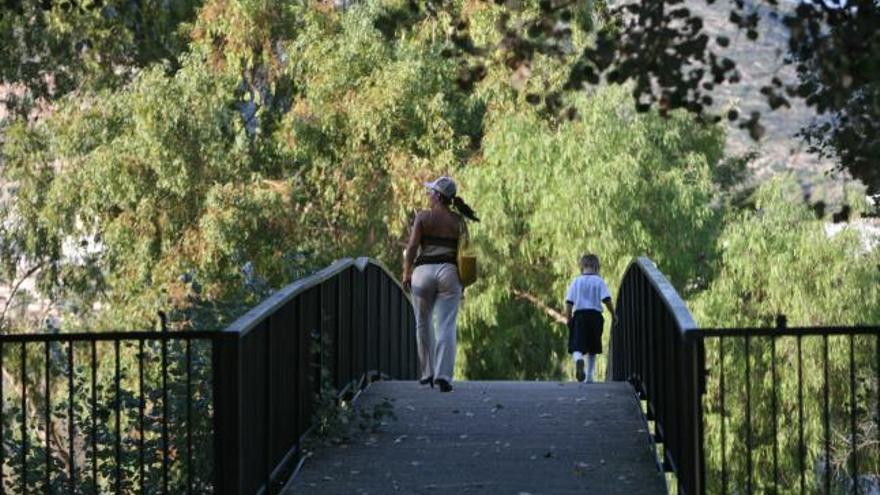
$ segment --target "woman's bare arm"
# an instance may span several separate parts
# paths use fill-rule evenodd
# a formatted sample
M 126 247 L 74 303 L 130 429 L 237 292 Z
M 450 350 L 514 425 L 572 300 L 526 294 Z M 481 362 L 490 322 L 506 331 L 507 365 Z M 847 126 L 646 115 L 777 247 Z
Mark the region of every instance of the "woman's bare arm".
M 422 214 L 420 211 L 416 216 L 411 231 L 410 238 L 405 250 L 404 257 L 403 273 L 401 278 L 404 286 L 408 289 L 411 284 L 411 280 L 413 265 L 416 256 L 422 233 Z

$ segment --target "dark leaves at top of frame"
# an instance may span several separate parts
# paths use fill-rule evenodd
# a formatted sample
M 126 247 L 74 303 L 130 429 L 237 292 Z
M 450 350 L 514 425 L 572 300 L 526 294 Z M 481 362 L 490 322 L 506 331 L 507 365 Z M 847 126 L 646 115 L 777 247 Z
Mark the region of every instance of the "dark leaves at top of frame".
M 844 204 L 839 211 L 832 215 L 832 221 L 835 223 L 847 222 L 849 220 L 852 213 L 852 210 L 850 206 L 846 204 Z
M 383 36 L 386 40 L 392 40 L 397 32 L 413 25 L 423 18 L 423 14 L 417 2 L 411 1 L 406 6 L 386 9 L 376 17 L 373 23 L 374 28 L 381 32 Z M 430 1 L 426 6 L 430 6 Z
M 760 122 L 760 118 L 761 116 L 759 112 L 752 112 L 748 120 L 739 123 L 739 127 L 748 131 L 749 135 L 753 140 L 758 141 L 765 135 L 766 129 Z
M 834 125 L 822 131 L 817 125 L 803 132 L 813 150 L 822 150 L 837 158 L 880 191 L 880 170 L 871 161 L 869 153 L 880 152 L 880 132 L 874 133 L 880 115 L 880 29 L 880 5 L 873 0 L 852 0 L 847 9 L 832 8 L 819 2 L 801 1 L 795 9 L 777 9 L 775 20 L 788 28 L 788 44 L 778 49 L 785 63 L 796 65 L 799 81 L 785 81 L 776 76 L 763 91 L 768 112 L 788 107 L 792 97 L 799 96 L 820 113 L 831 113 Z M 606 81 L 615 85 L 631 81 L 637 110 L 646 111 L 655 106 L 662 115 L 679 108 L 700 116 L 716 102 L 711 93 L 723 85 L 739 83 L 743 77 L 734 61 L 717 51 L 731 47 L 731 38 L 725 35 L 708 36 L 703 19 L 680 0 L 663 0 L 659 2 L 631 2 L 615 7 L 592 10 L 585 17 L 601 17 L 603 22 L 595 33 L 595 43 L 572 61 L 564 90 L 574 91 Z M 537 13 L 524 21 L 511 22 L 513 11 L 524 14 L 523 2 L 496 0 L 506 8 L 495 24 L 503 38 L 495 48 L 502 52 L 501 60 L 514 72 L 529 64 L 537 53 L 562 56 L 560 41 L 572 33 L 558 26 L 580 23 L 585 11 L 574 1 L 542 0 Z M 766 0 L 760 8 L 741 0 L 734 0 L 726 19 L 742 31 L 743 43 L 762 38 L 759 28 L 763 16 L 772 19 L 774 0 Z M 727 117 L 756 140 L 766 133 L 758 112 L 743 116 L 734 110 L 707 120 Z M 448 56 L 488 52 L 474 45 L 465 28 L 454 21 L 449 27 L 456 28 Z M 459 79 L 462 87 L 471 88 L 480 76 L 471 71 Z

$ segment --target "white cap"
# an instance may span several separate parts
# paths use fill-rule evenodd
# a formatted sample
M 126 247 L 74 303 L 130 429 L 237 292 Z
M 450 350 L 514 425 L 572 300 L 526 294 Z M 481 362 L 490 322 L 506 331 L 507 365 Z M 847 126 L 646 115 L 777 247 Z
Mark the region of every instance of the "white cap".
M 424 186 L 439 193 L 449 199 L 455 198 L 456 192 L 456 185 L 453 179 L 447 176 L 442 176 L 433 181 L 424 183 Z

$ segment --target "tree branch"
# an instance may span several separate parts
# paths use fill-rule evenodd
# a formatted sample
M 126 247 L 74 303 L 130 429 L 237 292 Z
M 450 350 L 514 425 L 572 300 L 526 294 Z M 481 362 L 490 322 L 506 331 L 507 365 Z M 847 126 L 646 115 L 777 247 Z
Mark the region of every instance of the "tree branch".
M 513 289 L 512 292 L 517 298 L 525 300 L 531 303 L 555 321 L 563 324 L 567 324 L 567 320 L 563 314 L 547 305 L 536 296 L 532 294 L 516 289 Z
M 30 277 L 44 266 L 46 262 L 41 262 L 26 272 L 14 285 L 4 306 L 2 313 L 0 313 L 0 331 L 2 331 L 6 323 L 6 315 L 11 305 L 11 303 L 18 291 L 21 285 Z

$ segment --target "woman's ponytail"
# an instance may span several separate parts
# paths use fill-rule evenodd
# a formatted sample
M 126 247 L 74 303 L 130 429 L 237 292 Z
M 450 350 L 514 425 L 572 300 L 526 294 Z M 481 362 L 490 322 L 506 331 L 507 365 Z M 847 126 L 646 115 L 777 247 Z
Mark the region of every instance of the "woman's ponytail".
M 479 218 L 475 214 L 471 207 L 466 204 L 459 196 L 455 196 L 452 200 L 453 205 L 456 210 L 468 219 L 479 223 Z

